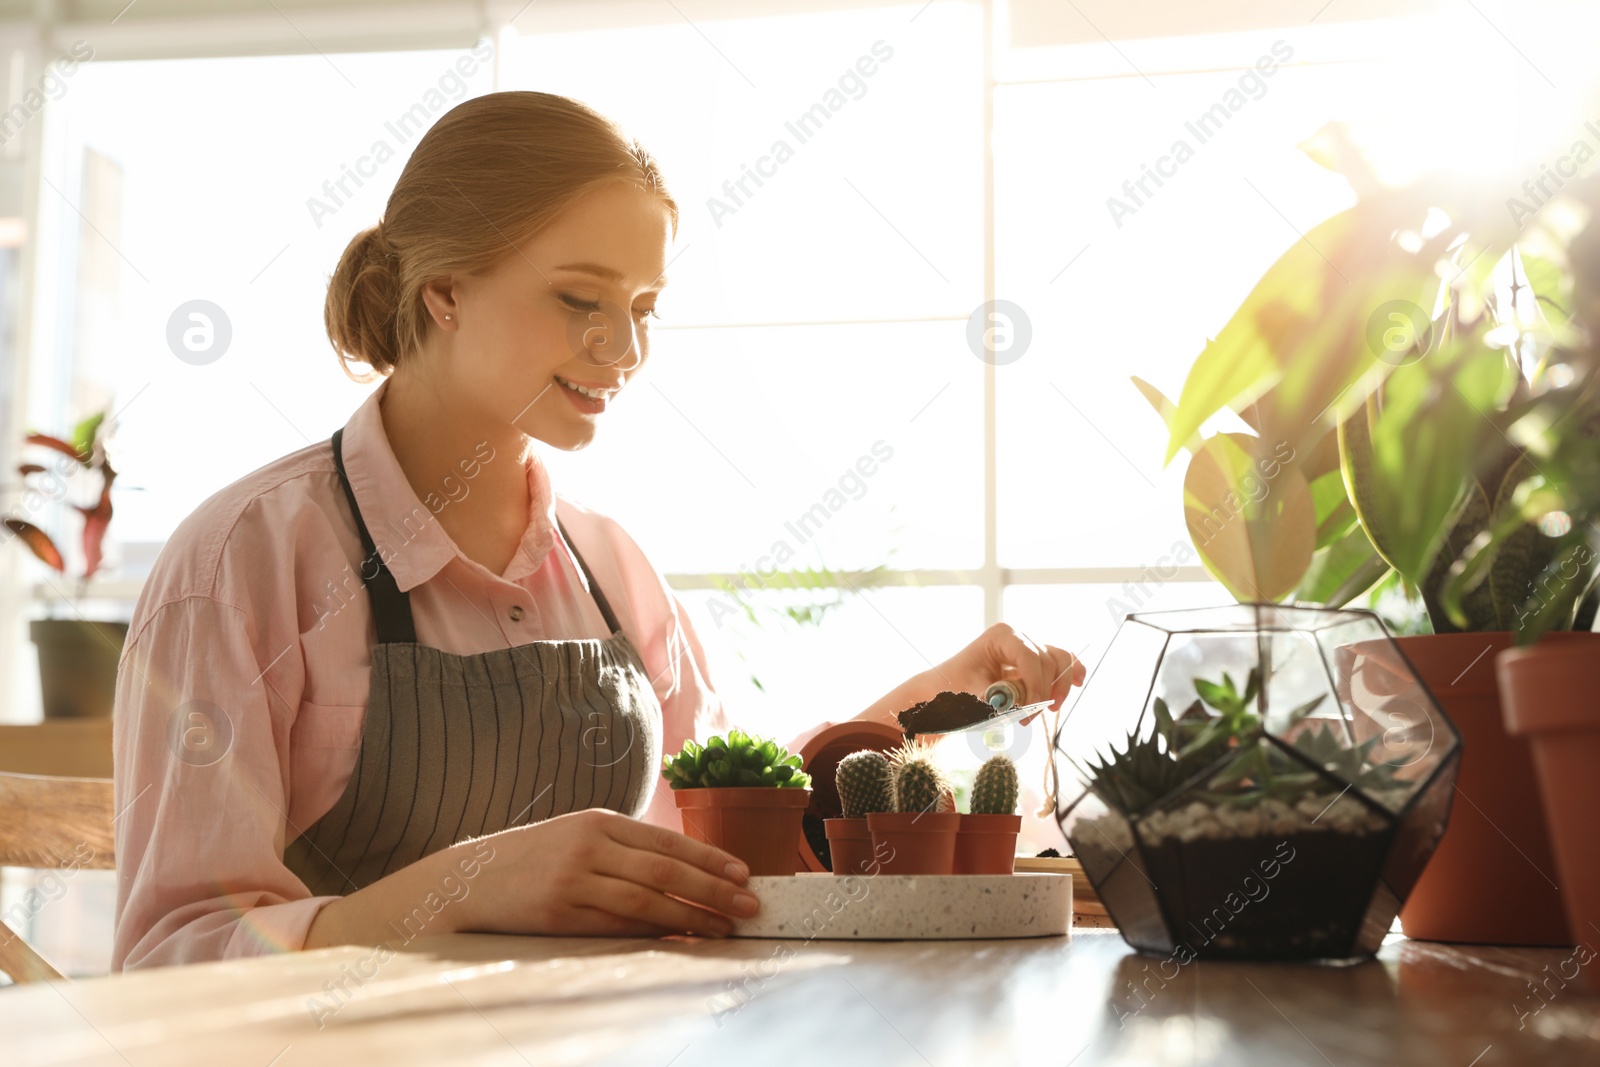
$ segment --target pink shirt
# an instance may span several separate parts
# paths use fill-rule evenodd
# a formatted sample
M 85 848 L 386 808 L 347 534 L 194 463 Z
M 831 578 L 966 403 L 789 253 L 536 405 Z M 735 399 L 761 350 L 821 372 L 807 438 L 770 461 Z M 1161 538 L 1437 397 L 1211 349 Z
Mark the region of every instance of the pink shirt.
M 316 912 L 334 897 L 314 897 L 281 860 L 285 845 L 334 805 L 349 781 L 362 736 L 375 627 L 355 567 L 363 552 L 326 440 L 270 463 L 217 493 L 180 524 L 160 555 L 136 606 L 118 673 L 114 729 L 118 896 L 112 970 L 300 949 Z M 433 516 L 468 491 L 483 464 L 517 462 L 485 445 L 461 467 L 462 477 L 418 498 L 389 447 L 378 406 L 385 382 L 354 412 L 343 435 L 346 469 L 364 517 L 402 590 L 409 592 L 419 643 L 459 654 L 474 654 L 538 640 L 606 637 L 605 624 L 554 524 L 557 511 L 638 651 L 663 707 L 663 753 L 724 724 L 698 639 L 679 603 L 632 539 L 613 521 L 552 493 L 546 469 L 535 460 L 526 467 L 532 503 L 521 545 L 502 576 L 463 556 Z M 666 787 L 660 780 L 645 819 L 677 830 L 680 823 Z M 216 762 L 206 765 L 207 722 Z

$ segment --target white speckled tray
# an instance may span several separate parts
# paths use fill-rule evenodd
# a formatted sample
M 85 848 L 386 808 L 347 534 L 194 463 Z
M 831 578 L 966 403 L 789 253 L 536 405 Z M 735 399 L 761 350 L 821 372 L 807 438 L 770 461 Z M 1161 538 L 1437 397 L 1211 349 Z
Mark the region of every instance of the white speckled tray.
M 811 939 L 988 939 L 1070 935 L 1072 916 L 1072 878 L 1051 874 L 975 875 L 868 875 L 839 877 L 831 874 L 802 873 L 792 877 L 752 877 L 749 886 L 762 903 L 757 916 L 736 922 L 733 937 Z

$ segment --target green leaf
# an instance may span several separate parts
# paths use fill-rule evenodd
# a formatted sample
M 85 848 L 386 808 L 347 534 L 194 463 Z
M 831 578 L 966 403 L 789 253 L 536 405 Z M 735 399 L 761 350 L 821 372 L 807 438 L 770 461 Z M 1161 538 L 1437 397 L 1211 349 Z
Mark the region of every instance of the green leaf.
M 1236 698 L 1230 683 L 1226 688 L 1215 683 L 1202 679 L 1195 679 L 1194 686 L 1201 697 L 1206 703 L 1219 710 L 1223 710 Z
M 81 456 L 89 457 L 93 452 L 97 436 L 106 416 L 103 411 L 80 421 L 74 426 L 71 436 L 71 445 Z
M 1156 733 L 1162 737 L 1170 739 L 1173 733 L 1174 723 L 1167 704 L 1162 698 L 1156 697 L 1153 706 L 1153 710 L 1156 727 Z
M 1360 204 L 1319 224 L 1288 248 L 1267 271 L 1212 342 L 1195 359 L 1169 423 L 1168 462 L 1211 417 L 1226 409 L 1240 410 L 1258 401 L 1270 389 L 1279 389 L 1273 428 L 1261 427 L 1269 437 L 1280 429 L 1312 431 L 1319 416 L 1373 366 L 1373 356 L 1365 341 L 1365 324 L 1369 311 L 1380 303 L 1370 291 L 1403 279 L 1403 287 L 1390 293 L 1418 291 L 1432 275 L 1431 265 L 1400 260 L 1389 236 L 1394 229 L 1395 204 L 1384 201 Z
M 1291 725 L 1300 721 L 1322 704 L 1328 694 L 1322 694 L 1292 710 L 1288 714 L 1287 721 Z
M 1209 438 L 1191 460 L 1184 482 L 1185 520 L 1192 540 L 1206 568 L 1241 602 L 1279 600 L 1295 588 L 1311 561 L 1316 541 L 1316 516 L 1309 488 L 1299 468 L 1282 462 L 1262 439 L 1243 434 L 1220 434 Z
M 1166 426 L 1170 429 L 1177 406 L 1151 384 L 1136 376 L 1130 376 L 1130 380 L 1155 410 Z M 1192 452 L 1198 451 L 1201 445 L 1200 434 L 1194 433 L 1185 441 L 1183 447 Z
M 1510 384 L 1511 370 L 1501 353 L 1457 341 L 1456 349 L 1394 370 L 1381 393 L 1340 427 L 1345 476 L 1351 499 L 1374 547 L 1414 590 L 1421 586 L 1463 503 L 1473 464 L 1481 453 L 1486 434 L 1500 434 L 1487 412 Z
M 1373 547 L 1365 531 L 1358 525 L 1353 525 L 1341 538 L 1316 553 L 1295 595 L 1297 601 L 1333 608 L 1342 607 L 1372 587 L 1390 568 Z
M 1334 469 L 1315 478 L 1309 484 L 1317 527 L 1315 547 L 1319 550 L 1326 548 L 1344 538 L 1350 530 L 1358 525 L 1357 517 L 1346 490 L 1342 471 Z
M 1269 346 L 1258 336 L 1231 338 L 1225 333 L 1226 341 L 1209 342 L 1193 365 L 1170 422 L 1168 446 L 1163 463 L 1169 463 L 1186 444 L 1197 436 L 1203 424 L 1241 396 L 1254 400 L 1272 383 L 1278 371 Z

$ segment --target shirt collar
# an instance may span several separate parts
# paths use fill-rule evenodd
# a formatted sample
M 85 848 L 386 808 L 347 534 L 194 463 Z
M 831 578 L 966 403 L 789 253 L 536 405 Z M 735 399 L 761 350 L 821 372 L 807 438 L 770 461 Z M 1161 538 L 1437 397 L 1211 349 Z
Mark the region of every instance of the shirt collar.
M 401 590 L 406 592 L 436 576 L 453 558 L 487 575 L 487 569 L 465 557 L 434 516 L 451 505 L 443 486 L 420 499 L 397 461 L 382 422 L 380 404 L 388 379 L 372 392 L 347 422 L 342 440 L 344 465 L 360 510 L 374 542 Z M 493 577 L 516 582 L 539 569 L 555 544 L 555 499 L 546 469 L 535 455 L 524 466 L 530 497 L 527 524 L 517 549 L 504 574 Z M 473 464 L 516 462 L 516 457 L 492 452 L 487 444 L 479 454 L 464 458 L 463 481 Z

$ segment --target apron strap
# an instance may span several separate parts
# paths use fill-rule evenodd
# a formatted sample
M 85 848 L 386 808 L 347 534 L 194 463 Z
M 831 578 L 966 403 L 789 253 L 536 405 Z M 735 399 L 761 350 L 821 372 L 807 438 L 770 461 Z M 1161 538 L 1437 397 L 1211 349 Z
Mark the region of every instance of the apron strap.
M 334 432 L 332 442 L 334 462 L 366 554 L 359 568 L 360 577 L 368 590 L 376 625 L 378 643 L 416 643 L 416 635 L 408 593 L 400 590 L 392 574 L 379 553 L 362 516 L 342 460 L 342 428 Z M 582 572 L 597 606 L 611 634 L 620 633 L 621 627 L 608 601 L 581 554 L 558 518 L 557 526 L 562 538 Z M 369 578 L 368 570 L 376 571 Z
M 609 603 L 572 539 L 557 517 L 557 526 L 563 540 L 581 569 L 593 597 L 611 634 L 616 634 L 621 631 L 621 627 Z
M 332 435 L 333 458 L 347 500 L 354 518 L 366 554 L 359 567 L 360 576 L 368 592 L 377 629 L 377 643 L 415 643 L 416 637 L 408 593 L 400 590 L 392 574 L 377 549 L 362 516 L 346 472 L 342 456 L 342 427 Z

